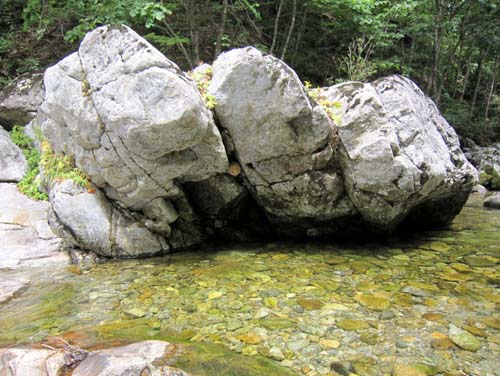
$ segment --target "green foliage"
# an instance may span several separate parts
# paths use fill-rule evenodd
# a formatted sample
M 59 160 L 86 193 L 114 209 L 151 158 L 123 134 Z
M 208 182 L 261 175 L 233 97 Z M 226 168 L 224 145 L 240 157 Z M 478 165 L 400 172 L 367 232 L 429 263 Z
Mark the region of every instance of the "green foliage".
M 386 75 L 396 73 L 410 77 L 434 100 L 462 135 L 483 143 L 500 139 L 499 59 L 500 51 L 500 5 L 497 0 L 466 1 L 462 0 L 409 0 L 405 1 L 383 0 L 238 0 L 226 1 L 166 0 L 17 0 L 4 2 L 0 18 L 0 87 L 21 73 L 38 70 L 52 64 L 75 49 L 87 31 L 104 24 L 125 24 L 136 30 L 185 70 L 190 70 L 201 61 L 211 62 L 221 50 L 251 45 L 266 53 L 272 50 L 275 56 L 282 56 L 286 46 L 286 61 L 302 78 L 323 86 L 347 80 L 371 80 Z
M 40 166 L 43 170 L 44 177 L 51 181 L 61 181 L 69 179 L 73 181 L 80 186 L 90 188 L 90 182 L 86 174 L 75 166 L 74 161 L 71 157 L 58 154 L 53 151 L 47 140 L 43 140 L 42 143 L 42 152 L 40 160 Z
M 145 38 L 153 43 L 162 51 L 167 51 L 169 48 L 178 44 L 189 44 L 190 40 L 189 38 L 177 36 L 171 37 L 163 35 L 158 35 L 154 33 L 145 34 Z
M 322 90 L 321 88 L 313 88 L 311 82 L 305 81 L 304 86 L 305 84 L 306 91 L 309 97 L 323 109 L 331 120 L 335 122 L 335 124 L 339 126 L 341 123 L 341 114 L 340 116 L 341 103 L 334 101 L 329 100 Z
M 22 127 L 18 126 L 14 126 L 11 135 L 12 141 L 22 150 L 27 162 L 27 171 L 22 180 L 18 183 L 18 187 L 21 192 L 32 199 L 39 200 L 48 200 L 47 194 L 40 190 L 39 168 L 40 158 L 40 154 L 34 146 L 33 140 L 26 135 Z
M 212 110 L 216 104 L 216 100 L 214 96 L 209 92 L 209 88 L 212 77 L 212 71 L 211 67 L 202 72 L 198 72 L 194 73 L 190 72 L 189 75 L 196 83 L 198 88 L 207 108 Z
M 336 60 L 339 71 L 342 77 L 346 77 L 348 80 L 355 81 L 366 81 L 377 72 L 377 67 L 370 59 L 374 47 L 371 39 L 363 37 L 353 40 L 350 44 L 346 55 Z
M 35 127 L 35 133 L 37 138 L 41 143 L 42 152 L 40 153 L 34 146 L 33 140 L 26 135 L 22 127 L 16 125 L 11 132 L 11 137 L 14 143 L 21 148 L 27 161 L 28 168 L 23 180 L 18 183 L 19 190 L 27 196 L 36 200 L 48 200 L 47 194 L 40 189 L 41 185 L 40 176 L 40 167 L 43 171 L 43 178 L 48 180 L 48 182 L 59 181 L 70 179 L 79 185 L 86 188 L 91 189 L 89 180 L 86 174 L 76 167 L 72 158 L 54 153 L 48 141 L 44 139 L 40 129 Z

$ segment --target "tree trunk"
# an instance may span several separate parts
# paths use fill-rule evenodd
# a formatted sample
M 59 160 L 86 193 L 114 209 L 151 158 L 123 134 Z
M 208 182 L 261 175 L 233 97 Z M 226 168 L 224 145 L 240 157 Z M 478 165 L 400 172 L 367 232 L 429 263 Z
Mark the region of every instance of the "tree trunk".
M 487 53 L 488 52 L 484 52 L 480 57 L 478 64 L 477 73 L 478 71 L 476 84 L 472 100 L 470 112 L 470 116 L 473 116 L 474 112 L 475 105 L 477 100 L 477 96 L 479 91 L 481 80 L 483 64 L 484 58 Z
M 274 27 L 273 36 L 272 42 L 270 50 L 270 54 L 272 55 L 276 46 L 278 36 L 279 22 L 281 14 L 283 2 L 283 0 L 280 0 L 280 1 L 278 9 L 274 23 Z
M 293 0 L 293 6 L 291 23 L 288 32 L 287 36 L 282 52 L 281 56 L 281 60 L 284 60 L 286 55 L 287 50 L 290 42 L 291 36 L 293 33 L 293 31 L 296 19 L 296 10 L 297 0 Z
M 223 36 L 225 29 L 228 5 L 228 0 L 223 0 L 223 9 L 221 19 L 221 23 L 220 21 L 217 37 L 216 44 L 214 56 L 214 61 L 216 57 L 217 58 L 221 51 L 221 45 Z
M 442 32 L 443 14 L 443 9 L 442 5 L 441 0 L 434 0 L 434 33 L 432 53 L 432 58 L 431 73 L 427 87 L 427 93 L 431 96 L 437 94 L 437 83 L 439 72 L 439 62 L 441 47 Z
M 459 100 L 462 101 L 464 97 L 468 83 L 469 78 L 470 74 L 470 69 L 472 61 L 472 59 L 473 47 L 471 46 L 469 50 L 467 59 L 466 64 L 466 70 L 464 80 L 463 89 L 460 96 Z
M 498 66 L 499 60 L 499 55 L 496 55 L 492 73 L 492 78 L 491 80 L 490 89 L 487 97 L 484 121 L 484 127 L 486 128 L 488 118 L 489 110 L 491 103 L 493 95 L 496 91 L 497 81 Z
M 302 18 L 301 26 L 300 26 L 297 38 L 294 49 L 293 55 L 291 61 L 292 65 L 294 64 L 295 60 L 296 57 L 305 31 L 307 16 L 307 8 L 305 4 L 304 6 L 304 10 Z

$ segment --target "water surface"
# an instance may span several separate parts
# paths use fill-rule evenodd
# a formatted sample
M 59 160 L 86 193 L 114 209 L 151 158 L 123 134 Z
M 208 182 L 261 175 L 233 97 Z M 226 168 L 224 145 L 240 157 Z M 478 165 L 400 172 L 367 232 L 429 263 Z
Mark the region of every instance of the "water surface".
M 74 344 L 89 348 L 96 348 L 146 339 L 163 339 L 182 344 L 181 354 L 170 362 L 198 375 L 278 375 L 282 374 L 333 375 L 348 371 L 362 376 L 391 374 L 396 364 L 408 365 L 424 374 L 500 375 L 500 211 L 482 209 L 477 198 L 471 200 L 449 228 L 423 233 L 408 239 L 394 238 L 382 243 L 356 244 L 273 244 L 230 248 L 216 252 L 184 252 L 161 258 L 126 261 L 114 261 L 83 267 L 70 266 L 61 270 L 39 270 L 37 278 L 21 296 L 0 308 L 0 345 L 38 342 L 48 335 L 62 337 Z M 460 338 L 449 339 L 450 328 L 458 328 Z M 6 275 L 22 275 L 23 271 L 1 272 Z

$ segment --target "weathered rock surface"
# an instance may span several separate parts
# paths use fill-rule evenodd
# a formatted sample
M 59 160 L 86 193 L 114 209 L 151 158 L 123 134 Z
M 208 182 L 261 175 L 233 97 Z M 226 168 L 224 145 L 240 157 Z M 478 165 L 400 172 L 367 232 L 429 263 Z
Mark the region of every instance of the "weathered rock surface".
M 53 185 L 50 194 L 52 209 L 50 216 L 51 225 L 66 242 L 80 248 L 93 250 L 100 255 L 112 257 L 135 257 L 143 255 L 152 255 L 163 250 L 168 250 L 168 246 L 162 237 L 140 224 L 145 221 L 127 215 L 125 211 L 114 208 L 106 198 L 103 193 L 98 190 L 90 192 L 85 188 L 79 186 L 71 180 L 64 180 Z
M 494 209 L 500 209 L 500 194 L 499 192 L 495 192 L 487 195 L 484 200 L 483 205 L 486 207 Z
M 0 92 L 0 124 L 7 129 L 11 129 L 15 125 L 25 125 L 34 118 L 39 107 L 42 102 L 44 93 L 43 90 L 43 74 L 27 74 L 20 77 L 13 82 Z
M 227 131 L 235 149 L 235 155 L 243 169 L 246 180 L 256 200 L 265 211 L 272 222 L 283 230 L 290 229 L 290 225 L 299 225 L 312 234 L 315 225 L 307 221 L 318 223 L 356 214 L 356 210 L 345 196 L 344 183 L 335 163 L 334 125 L 322 108 L 311 101 L 295 72 L 283 62 L 271 56 L 263 56 L 256 48 L 241 48 L 222 54 L 214 63 L 210 91 L 216 98 L 215 111 L 222 127 Z M 297 235 L 303 235 L 292 230 Z
M 69 263 L 69 257 L 65 252 L 61 252 L 62 241 L 51 230 L 47 222 L 47 213 L 50 206 L 48 202 L 34 201 L 21 194 L 15 184 L 0 183 L 0 236 L 3 252 L 0 252 L 0 268 L 15 268 L 25 266 L 38 266 L 63 263 Z
M 168 342 L 151 340 L 120 347 L 113 348 L 96 352 L 91 354 L 77 366 L 71 375 L 76 376 L 101 375 L 99 376 L 125 375 L 138 376 L 146 374 L 152 376 L 188 376 L 188 374 L 181 370 L 161 364 L 167 362 L 169 353 L 172 351 Z
M 19 147 L 13 143 L 8 132 L 6 131 L 0 126 L 0 182 L 17 182 L 23 179 L 27 166 L 25 157 Z
M 126 375 L 133 376 L 149 375 L 154 376 L 189 376 L 184 371 L 162 364 L 171 351 L 169 342 L 161 341 L 145 341 L 126 346 L 118 347 L 90 353 L 87 357 L 72 370 L 72 376 L 87 376 L 91 375 L 108 376 Z M 67 356 L 71 354 L 67 351 L 61 350 L 35 349 L 27 347 L 14 347 L 16 348 L 0 349 L 0 376 L 57 376 L 71 370 L 67 365 Z
M 73 156 L 77 165 L 87 173 L 95 185 L 122 207 L 138 212 L 149 213 L 145 209 L 153 200 L 166 200 L 166 205 L 175 208 L 177 202 L 186 203 L 179 183 L 202 180 L 227 170 L 228 164 L 220 134 L 193 81 L 180 71 L 178 67 L 132 30 L 124 27 L 99 27 L 85 37 L 78 51 L 47 70 L 45 77 L 46 96 L 39 112 L 38 119 L 44 133 L 56 151 Z M 171 236 L 184 247 L 199 241 L 191 236 L 197 232 L 194 217 L 191 225 L 165 222 L 156 216 L 149 221 L 148 229 L 164 237 L 163 243 Z M 136 236 L 148 235 L 148 231 L 140 229 L 139 223 L 134 231 Z M 157 251 L 169 249 L 162 245 Z M 148 255 L 154 247 L 144 251 Z M 100 247 L 94 251 L 102 252 Z
M 366 221 L 382 230 L 392 230 L 415 209 L 420 217 L 427 216 L 427 221 L 445 222 L 454 217 L 462 207 L 474 184 L 476 172 L 461 152 L 457 134 L 440 114 L 435 105 L 413 82 L 400 76 L 390 76 L 368 84 L 350 82 L 334 86 L 327 90 L 328 99 L 342 103 L 342 121 L 338 129 L 341 141 L 340 158 L 349 197 Z M 441 206 L 440 218 L 431 218 L 437 206 Z
M 0 278 L 0 304 L 7 302 L 16 296 L 22 291 L 29 285 L 29 280 L 24 278 Z
M 0 349 L 0 376 L 22 376 L 26 375 L 35 376 L 59 376 L 65 367 L 64 353 L 52 350 L 44 349 L 33 349 L 26 347 L 20 347 L 16 348 Z
M 112 257 L 134 257 L 164 252 L 200 243 L 210 237 L 241 240 L 273 233 L 283 236 L 305 237 L 338 236 L 373 231 L 392 232 L 404 219 L 419 224 L 444 224 L 457 214 L 474 185 L 476 172 L 461 152 L 456 134 L 440 114 L 434 104 L 413 82 L 396 75 L 367 84 L 350 82 L 324 89 L 320 95 L 341 103 L 341 124 L 337 126 L 321 106 L 311 99 L 295 72 L 278 58 L 262 55 L 256 48 L 240 48 L 221 54 L 211 67 L 204 65 L 196 71 L 208 80 L 212 74 L 208 94 L 215 97 L 215 112 L 218 128 L 194 82 L 175 65 L 128 27 L 99 27 L 86 36 L 78 51 L 47 70 L 44 78 L 46 94 L 37 118 L 43 132 L 56 151 L 73 157 L 78 167 L 87 173 L 96 188 L 91 193 L 66 182 L 54 184 L 50 196 L 52 205 L 51 222 L 58 232 L 73 245 Z

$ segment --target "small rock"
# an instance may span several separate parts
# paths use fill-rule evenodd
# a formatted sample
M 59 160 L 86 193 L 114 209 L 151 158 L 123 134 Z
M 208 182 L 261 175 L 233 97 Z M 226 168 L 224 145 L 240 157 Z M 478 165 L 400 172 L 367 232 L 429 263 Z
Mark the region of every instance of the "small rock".
M 265 328 L 272 331 L 285 329 L 293 326 L 294 324 L 291 320 L 284 318 L 274 318 L 272 319 L 266 319 L 259 322 L 260 325 Z
M 491 317 L 489 318 L 485 318 L 487 319 L 483 320 L 484 324 L 485 324 L 490 327 L 495 329 L 500 330 L 500 318 L 496 317 Z
M 124 311 L 124 313 L 131 317 L 136 318 L 141 318 L 145 316 L 146 314 L 146 312 L 139 308 L 135 307 Z
M 437 332 L 433 332 L 431 335 L 431 339 L 430 344 L 432 348 L 442 350 L 447 350 L 453 347 L 453 343 L 448 336 L 442 333 Z
M 263 307 L 259 309 L 254 316 L 255 319 L 261 319 L 266 317 L 273 312 L 267 308 Z
M 323 307 L 323 303 L 316 299 L 308 298 L 297 298 L 297 303 L 306 310 L 317 310 L 322 308 Z
M 216 299 L 222 296 L 223 294 L 222 292 L 218 291 L 215 291 L 208 293 L 208 299 Z
M 375 345 L 378 341 L 378 337 L 377 333 L 371 332 L 365 332 L 367 333 L 362 333 L 360 336 L 360 340 L 364 343 L 370 345 Z
M 252 344 L 253 345 L 258 344 L 262 342 L 262 338 L 257 334 L 252 332 L 248 332 L 250 333 L 240 335 L 237 337 L 239 340 L 248 344 Z
M 298 325 L 299 330 L 300 330 L 305 333 L 311 334 L 312 335 L 316 335 L 321 337 L 324 336 L 325 332 L 325 328 L 321 326 L 310 325 L 303 322 L 300 322 Z
M 493 259 L 489 257 L 481 256 L 466 256 L 462 259 L 466 264 L 472 267 L 495 267 L 497 264 L 496 260 Z
M 481 344 L 479 340 L 473 335 L 457 327 L 450 323 L 449 335 L 450 339 L 459 347 L 466 350 L 475 352 L 480 348 Z
M 393 376 L 426 376 L 426 374 L 420 370 L 410 365 L 402 364 L 396 364 L 394 367 L 393 372 Z
M 391 304 L 389 298 L 373 295 L 361 294 L 355 299 L 366 308 L 370 310 L 381 311 L 385 310 L 389 308 Z
M 421 297 L 429 297 L 433 295 L 429 292 L 419 289 L 409 286 L 405 286 L 405 287 L 401 289 L 401 292 L 409 294 L 414 296 Z
M 340 344 L 341 343 L 337 340 L 333 339 L 323 339 L 321 340 L 320 341 L 320 345 L 324 347 L 332 349 L 336 349 L 339 348 Z
M 304 339 L 299 339 L 301 340 L 293 341 L 288 343 L 288 349 L 289 349 L 294 352 L 295 352 L 299 351 L 308 346 L 310 342 L 308 340 Z
M 336 323 L 339 328 L 349 331 L 355 331 L 368 328 L 370 326 L 365 322 L 360 320 L 350 319 L 344 319 L 340 320 Z
M 439 313 L 433 312 L 427 312 L 422 315 L 422 318 L 429 321 L 437 321 L 445 317 L 444 315 Z
M 395 313 L 393 311 L 389 310 L 384 310 L 380 312 L 379 319 L 383 320 L 387 320 L 391 319 L 395 317 Z
M 285 357 L 283 353 L 280 348 L 276 347 L 272 347 L 269 351 L 269 358 L 279 361 L 281 361 L 285 359 Z
M 451 248 L 449 245 L 443 242 L 432 242 L 429 247 L 433 250 L 439 252 L 448 252 Z

